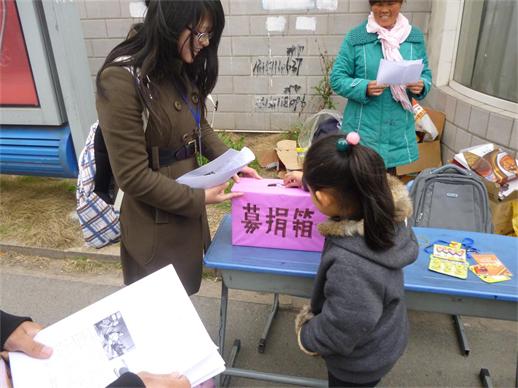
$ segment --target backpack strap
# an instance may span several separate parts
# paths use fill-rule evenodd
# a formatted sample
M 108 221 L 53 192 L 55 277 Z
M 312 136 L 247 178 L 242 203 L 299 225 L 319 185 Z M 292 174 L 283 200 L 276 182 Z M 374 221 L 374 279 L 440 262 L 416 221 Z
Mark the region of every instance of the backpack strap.
M 118 191 L 113 206 L 116 211 L 120 212 L 120 210 L 124 193 L 121 189 L 118 189 Z M 142 112 L 143 129 L 144 133 L 146 132 L 149 120 L 149 112 L 148 110 L 145 106 Z M 123 67 L 128 71 L 135 77 L 137 72 L 138 74 L 138 69 L 134 69 L 129 67 Z M 121 57 L 116 60 L 121 60 L 125 58 Z

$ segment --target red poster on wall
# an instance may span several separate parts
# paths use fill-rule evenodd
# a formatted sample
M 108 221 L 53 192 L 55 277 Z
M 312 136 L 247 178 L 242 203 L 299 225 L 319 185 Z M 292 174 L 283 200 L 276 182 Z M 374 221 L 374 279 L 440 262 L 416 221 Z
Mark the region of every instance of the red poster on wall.
M 39 102 L 34 81 L 19 17 L 16 5 L 15 0 L 0 1 L 0 106 L 22 106 L 39 107 Z

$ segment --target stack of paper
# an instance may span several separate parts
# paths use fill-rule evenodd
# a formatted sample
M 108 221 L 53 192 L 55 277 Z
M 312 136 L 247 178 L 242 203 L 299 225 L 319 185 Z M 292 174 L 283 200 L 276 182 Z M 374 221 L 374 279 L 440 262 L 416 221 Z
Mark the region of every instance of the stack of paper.
M 254 160 L 255 156 L 249 148 L 245 147 L 240 151 L 230 149 L 220 156 L 212 161 L 176 179 L 177 183 L 185 184 L 193 188 L 201 188 L 205 189 L 220 185 L 227 181 L 244 167 Z
M 177 372 L 185 375 L 194 386 L 224 371 L 224 363 L 184 289 L 173 267 L 169 265 L 139 281 L 44 329 L 36 336 L 37 340 L 53 348 L 53 354 L 49 360 L 37 360 L 20 353 L 10 353 L 10 360 L 14 386 L 18 388 L 57 388 L 104 387 L 128 370 L 135 373 L 142 371 L 160 374 Z
M 416 60 L 405 60 L 398 62 L 390 61 L 385 59 L 381 59 L 376 80 L 378 84 L 393 85 L 404 85 L 417 82 L 421 77 L 424 66 L 422 59 Z

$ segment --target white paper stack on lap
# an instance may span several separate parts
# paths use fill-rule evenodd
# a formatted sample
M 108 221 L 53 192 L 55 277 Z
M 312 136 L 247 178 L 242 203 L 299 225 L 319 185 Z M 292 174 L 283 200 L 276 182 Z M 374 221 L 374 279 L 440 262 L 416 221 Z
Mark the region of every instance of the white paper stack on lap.
M 227 181 L 244 167 L 254 160 L 255 156 L 249 148 L 245 147 L 239 151 L 230 149 L 220 156 L 212 161 L 176 179 L 177 183 L 185 184 L 193 188 L 201 188 L 205 189 L 219 185 Z
M 184 289 L 172 265 L 170 265 L 42 330 L 37 336 L 37 340 L 53 348 L 53 354 L 49 360 L 37 360 L 20 353 L 10 353 L 11 369 L 15 388 L 87 388 L 104 387 L 126 371 L 136 372 L 145 371 L 162 374 L 176 372 L 186 375 L 194 386 L 224 371 L 224 363 Z

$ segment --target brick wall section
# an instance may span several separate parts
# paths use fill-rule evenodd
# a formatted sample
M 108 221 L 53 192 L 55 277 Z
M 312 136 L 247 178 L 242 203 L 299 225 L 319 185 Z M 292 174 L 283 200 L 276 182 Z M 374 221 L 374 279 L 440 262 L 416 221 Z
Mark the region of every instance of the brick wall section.
M 345 35 L 349 30 L 365 19 L 369 11 L 368 0 L 337 0 L 336 10 L 319 9 L 316 5 L 313 9 L 270 11 L 263 9 L 263 0 L 222 0 L 226 16 L 226 25 L 219 50 L 220 64 L 220 76 L 213 94 L 219 100 L 219 110 L 215 117 L 214 128 L 238 131 L 286 131 L 298 124 L 305 116 L 318 110 L 319 100 L 314 91 L 322 76 L 320 52 L 326 51 L 333 56 L 337 53 Z M 76 0 L 80 13 L 82 26 L 86 42 L 91 73 L 93 79 L 109 51 L 126 36 L 130 26 L 139 20 L 131 18 L 129 10 L 130 0 Z M 427 35 L 433 0 L 412 0 L 404 3 L 403 13 Z M 298 71 L 269 71 L 267 66 L 273 63 L 286 63 L 288 58 L 287 51 L 291 49 Z M 285 24 L 283 32 L 268 32 L 266 24 L 269 17 L 284 17 Z M 315 30 L 303 30 L 297 27 L 298 17 L 314 18 Z M 346 102 L 344 98 L 335 95 L 334 100 L 341 112 Z M 320 0 L 315 0 L 314 4 L 320 4 Z
M 511 112 L 505 111 L 469 98 L 448 87 L 433 87 L 423 104 L 446 113 L 446 122 L 442 140 L 442 157 L 444 162 L 451 160 L 454 154 L 463 148 L 488 143 L 493 143 L 508 152 L 516 158 L 518 154 L 518 114 Z

